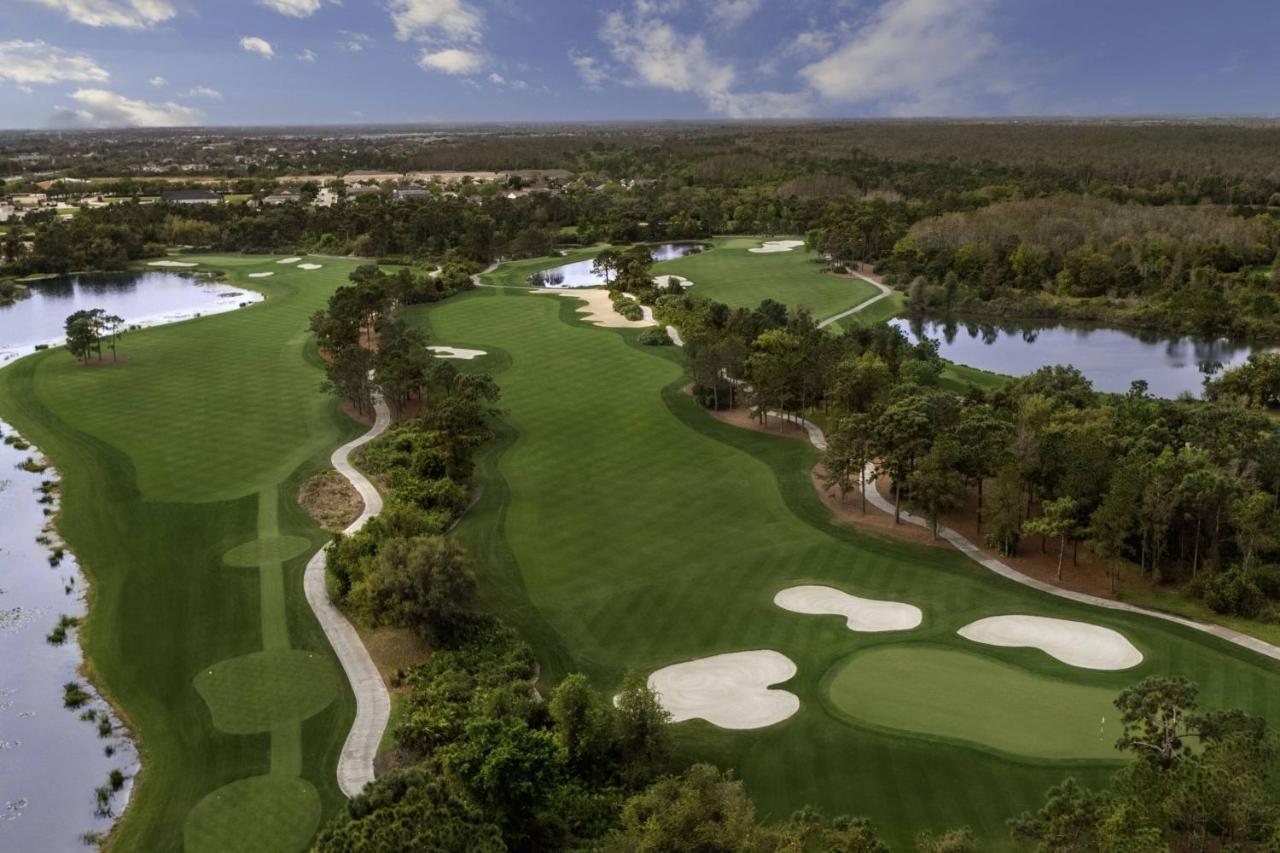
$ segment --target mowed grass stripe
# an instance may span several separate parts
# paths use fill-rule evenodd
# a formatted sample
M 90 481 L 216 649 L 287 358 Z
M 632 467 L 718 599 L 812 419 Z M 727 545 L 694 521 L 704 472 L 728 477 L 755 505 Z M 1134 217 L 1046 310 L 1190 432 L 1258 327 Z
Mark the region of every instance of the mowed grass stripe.
M 38 354 L 0 371 L 0 413 L 46 452 L 64 474 L 61 529 L 93 580 L 93 607 L 80 635 L 99 682 L 118 704 L 141 739 L 145 765 L 127 811 L 112 837 L 113 850 L 182 851 L 184 822 L 195 804 L 225 784 L 271 772 L 269 736 L 220 732 L 192 680 L 215 665 L 263 649 L 259 571 L 225 564 L 224 555 L 258 536 L 258 491 L 271 486 L 291 497 L 306 476 L 326 466 L 330 449 L 360 431 L 318 390 L 322 374 L 313 348 L 307 349 L 307 319 L 355 267 L 355 262 L 323 258 L 324 270 L 309 272 L 276 266 L 273 258 L 217 257 L 199 258 L 204 267 L 234 269 L 233 280 L 254 269 L 269 269 L 277 275 L 252 282 L 268 299 L 242 311 L 131 333 L 121 343 L 121 365 L 82 369 L 61 349 Z M 353 701 L 343 681 L 335 699 L 302 726 L 300 786 L 316 791 L 321 814 L 332 814 L 343 800 L 332 772 L 353 712 Z M 341 671 L 301 594 L 305 553 L 282 561 L 288 645 L 323 657 L 337 673 Z M 313 550 L 328 539 L 288 497 L 278 505 L 280 536 L 307 539 Z M 297 834 L 254 826 L 241 814 L 236 826 L 243 835 L 258 832 L 263 848 Z M 302 833 L 308 839 L 315 826 L 310 815 Z
M 1044 790 L 1070 772 L 1088 783 L 1101 783 L 1109 768 L 998 756 L 973 748 L 875 730 L 840 719 L 826 708 L 820 692 L 821 675 L 850 654 L 894 639 L 846 631 L 839 620 L 785 613 L 770 603 L 775 590 L 797 582 L 827 583 L 860 595 L 907 601 L 925 608 L 926 622 L 911 638 L 1006 663 L 1037 675 L 1115 691 L 1149 674 L 1176 672 L 1207 683 L 1205 703 L 1218 707 L 1242 706 L 1276 719 L 1275 701 L 1257 702 L 1254 678 L 1276 678 L 1277 666 L 1244 652 L 1153 620 L 1100 611 L 1045 596 L 986 572 L 955 552 L 873 538 L 834 524 L 808 479 L 816 454 L 807 444 L 746 431 L 715 421 L 682 392 L 678 354 L 637 346 L 632 332 L 594 328 L 575 317 L 571 299 L 552 300 L 512 290 L 483 290 L 416 313 L 437 341 L 465 341 L 496 354 L 466 368 L 495 371 L 503 391 L 504 437 L 479 458 L 485 496 L 457 530 L 479 565 L 482 597 L 534 642 L 549 681 L 577 669 L 609 688 L 628 670 L 645 673 L 658 666 L 728 650 L 773 648 L 793 659 L 800 669 L 791 686 L 803 705 L 792 719 L 758 732 L 732 733 L 695 721 L 676 727 L 682 753 L 738 768 L 767 816 L 781 818 L 808 802 L 829 814 L 868 814 L 898 844 L 908 844 L 918 830 L 970 825 L 980 832 L 984 850 L 1009 848 L 1005 819 L 1038 803 Z M 967 620 L 1004 613 L 1026 613 L 1081 619 L 1121 630 L 1149 655 L 1143 665 L 1122 674 L 1074 670 L 1036 650 L 981 648 L 953 634 Z M 998 698 L 996 690 L 972 701 Z

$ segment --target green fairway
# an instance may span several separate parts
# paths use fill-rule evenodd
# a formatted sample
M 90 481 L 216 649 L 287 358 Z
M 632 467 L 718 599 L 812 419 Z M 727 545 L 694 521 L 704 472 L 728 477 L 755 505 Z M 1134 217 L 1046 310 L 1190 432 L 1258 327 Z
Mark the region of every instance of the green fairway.
M 346 680 L 301 592 L 305 557 L 329 539 L 292 500 L 302 480 L 326 466 L 330 449 L 360 431 L 319 388 L 322 373 L 306 326 L 357 263 L 324 257 L 314 272 L 275 264 L 276 257 L 192 257 L 204 267 L 225 269 L 231 282 L 265 292 L 267 301 L 239 311 L 128 334 L 120 344 L 120 364 L 82 368 L 62 349 L 36 354 L 0 371 L 0 415 L 32 439 L 64 473 L 61 530 L 93 581 L 93 605 L 81 636 L 98 684 L 113 698 L 139 737 L 144 766 L 128 808 L 111 839 L 117 850 L 178 851 L 207 850 L 305 850 L 319 820 L 344 802 L 333 772 L 355 708 Z M 253 271 L 275 272 L 271 278 L 247 279 Z
M 864 281 L 838 277 L 824 273 L 818 259 L 802 247 L 786 252 L 756 254 L 748 250 L 760 245 L 762 238 L 748 237 L 723 237 L 714 239 L 712 250 L 656 264 L 654 273 L 682 275 L 693 282 L 692 292 L 699 296 L 725 303 L 731 307 L 755 307 L 767 297 L 791 307 L 805 307 L 819 320 L 851 308 L 878 293 L 874 286 Z
M 931 647 L 905 644 L 879 647 L 856 654 L 836 667 L 827 684 L 827 696 L 835 708 L 855 721 L 888 730 L 978 744 L 1010 755 L 1054 759 L 1119 759 L 1114 745 L 1121 732 L 1112 689 L 1082 686 L 1070 680 L 1045 677 L 973 654 Z M 974 701 L 979 696 L 994 697 L 994 701 Z
M 1099 761 L 1091 745 L 1061 763 L 1036 753 L 996 754 L 992 750 L 852 723 L 825 699 L 824 676 L 858 650 L 909 642 L 962 652 L 985 667 L 1009 665 L 1038 683 L 1065 684 L 1093 703 L 1150 674 L 1181 673 L 1197 681 L 1209 707 L 1239 706 L 1280 720 L 1275 663 L 1163 622 L 1075 605 L 1010 583 L 953 552 L 876 539 L 835 525 L 815 494 L 808 473 L 817 455 L 807 444 L 734 428 L 713 419 L 684 394 L 678 350 L 639 347 L 634 332 L 600 329 L 577 319 L 574 300 L 546 300 L 515 289 L 485 289 L 415 312 L 437 343 L 484 348 L 490 355 L 462 367 L 493 372 L 503 389 L 504 431 L 477 460 L 484 494 L 457 530 L 478 565 L 482 598 L 534 643 L 547 681 L 579 669 L 608 689 L 628 670 L 646 674 L 661 666 L 723 652 L 773 648 L 797 663 L 798 674 L 784 687 L 800 697 L 801 708 L 792 718 L 766 729 L 732 733 L 696 720 L 676 726 L 681 755 L 731 766 L 744 778 L 765 816 L 781 819 L 808 802 L 831 814 L 868 815 L 898 845 L 907 846 L 918 831 L 971 825 L 987 850 L 1009 848 L 1006 819 L 1039 803 L 1043 792 L 1069 772 L 1086 784 L 1100 784 L 1116 763 Z M 1010 612 L 1078 619 L 1120 630 L 1147 655 L 1140 666 L 1118 673 L 1074 669 L 1032 649 L 977 648 L 954 633 L 973 619 Z M 826 584 L 859 596 L 915 604 L 925 611 L 921 628 L 891 635 L 850 633 L 838 619 L 819 620 L 783 611 L 771 602 L 777 590 L 802 583 Z M 1000 690 L 970 692 L 974 725 L 957 736 L 981 743 L 980 716 L 999 713 Z M 892 675 L 918 688 L 917 673 L 907 668 Z

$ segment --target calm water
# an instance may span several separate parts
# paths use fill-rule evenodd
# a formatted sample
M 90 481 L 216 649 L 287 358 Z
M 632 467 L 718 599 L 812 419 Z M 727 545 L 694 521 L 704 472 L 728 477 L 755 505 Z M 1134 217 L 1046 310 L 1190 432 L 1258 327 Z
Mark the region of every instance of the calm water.
M 52 467 L 39 474 L 18 468 L 29 458 L 43 458 L 35 447 L 24 450 L 0 443 L 0 808 L 0 851 L 84 851 L 83 834 L 106 831 L 125 805 L 138 762 L 135 750 L 106 704 L 95 695 L 82 707 L 69 711 L 63 704 L 63 685 L 74 680 L 89 688 L 77 671 L 82 659 L 74 628 L 60 646 L 46 640 L 63 615 L 80 617 L 85 613 L 83 577 L 73 555 L 67 552 L 56 566 L 50 565 L 57 534 L 45 529 L 56 506 L 56 491 L 50 503 L 42 503 L 41 483 L 57 481 L 57 473 Z M 110 798 L 110 813 L 99 813 L 94 789 L 106 785 L 112 769 L 119 769 L 129 781 Z M 0 421 L 0 434 L 14 436 L 12 428 Z M 99 733 L 100 719 L 109 719 L 110 731 Z M 37 537 L 52 537 L 52 545 L 39 544 Z M 95 719 L 81 719 L 90 710 Z
M 592 271 L 593 260 L 588 260 L 567 264 L 530 275 L 529 282 L 538 286 L 550 288 L 570 288 L 597 287 L 605 285 L 605 277 Z M 706 248 L 705 244 L 691 243 L 666 243 L 652 246 L 652 252 L 655 262 L 671 260 L 700 252 Z
M 1224 368 L 1242 364 L 1254 348 L 1224 339 L 1173 338 L 1156 334 L 1115 329 L 1057 326 L 1045 327 L 988 322 L 899 319 L 891 322 L 916 341 L 922 335 L 939 341 L 941 355 L 948 360 L 989 371 L 1020 376 L 1047 365 L 1072 365 L 1084 373 L 1099 391 L 1126 393 L 1134 380 L 1146 380 L 1151 394 L 1173 399 L 1185 392 L 1200 397 L 1205 378 Z
M 260 301 L 261 295 L 225 284 L 180 275 L 170 272 L 147 272 L 136 273 L 77 275 L 29 283 L 31 297 L 0 308 L 0 365 L 29 353 L 39 344 L 61 344 L 64 340 L 64 324 L 67 316 L 78 310 L 100 308 L 125 319 L 126 323 L 146 326 L 186 319 L 197 314 L 210 314 L 235 309 L 242 303 Z

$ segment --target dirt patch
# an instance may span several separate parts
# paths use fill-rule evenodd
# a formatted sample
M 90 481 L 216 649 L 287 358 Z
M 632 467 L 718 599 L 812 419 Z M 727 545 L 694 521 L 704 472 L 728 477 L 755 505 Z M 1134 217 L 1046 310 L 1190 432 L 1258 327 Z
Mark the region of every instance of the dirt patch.
M 359 493 L 349 481 L 335 470 L 328 470 L 313 476 L 303 483 L 298 493 L 298 502 L 323 529 L 337 532 L 344 529 L 357 519 L 365 506 Z
M 425 662 L 430 654 L 428 646 L 420 636 L 410 629 L 394 627 L 369 628 L 357 626 L 357 630 L 375 665 L 392 692 L 408 692 L 407 686 L 398 686 L 401 676 L 412 668 Z

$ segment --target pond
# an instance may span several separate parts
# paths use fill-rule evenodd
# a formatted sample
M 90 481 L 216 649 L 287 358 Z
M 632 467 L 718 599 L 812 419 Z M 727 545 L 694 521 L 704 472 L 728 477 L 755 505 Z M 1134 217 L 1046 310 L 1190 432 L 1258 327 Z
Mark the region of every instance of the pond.
M 78 310 L 101 308 L 124 319 L 129 326 L 147 326 L 232 310 L 244 304 L 262 300 L 260 294 L 200 277 L 170 272 L 149 272 L 73 275 L 27 283 L 30 297 L 0 308 L 0 365 L 34 351 L 37 345 L 58 345 L 64 343 L 64 325 L 66 317 Z
M 0 850 L 83 851 L 86 833 L 105 833 L 124 807 L 138 766 L 136 753 L 118 719 L 79 674 L 81 654 L 74 627 L 59 641 L 55 631 L 63 617 L 79 618 L 85 614 L 85 584 L 73 554 L 64 551 L 50 523 L 58 508 L 57 473 L 53 468 L 34 470 L 43 459 L 36 447 L 27 447 L 8 425 L 0 422 L 5 442 L 0 444 L 0 523 Z M 78 683 L 85 691 L 75 709 L 63 706 L 67 684 Z M 111 771 L 119 771 L 119 790 L 112 790 Z M 108 795 L 100 806 L 96 791 L 102 786 Z
M 1242 343 L 1223 339 L 1180 337 L 1120 329 L 1062 325 L 1042 326 L 1007 322 L 899 319 L 891 322 L 915 341 L 922 335 L 939 341 L 942 358 L 991 372 L 1022 376 L 1048 365 L 1073 365 L 1089 378 L 1098 391 L 1124 393 L 1135 380 L 1145 380 L 1152 395 L 1173 399 L 1184 393 L 1201 396 L 1204 378 L 1245 361 L 1254 348 Z
M 573 288 L 600 287 L 606 284 L 604 276 L 593 271 L 593 258 L 541 271 L 530 276 L 528 280 L 531 285 L 549 288 Z M 654 261 L 659 262 L 671 260 L 706 250 L 709 246 L 698 243 L 664 243 L 651 246 Z

